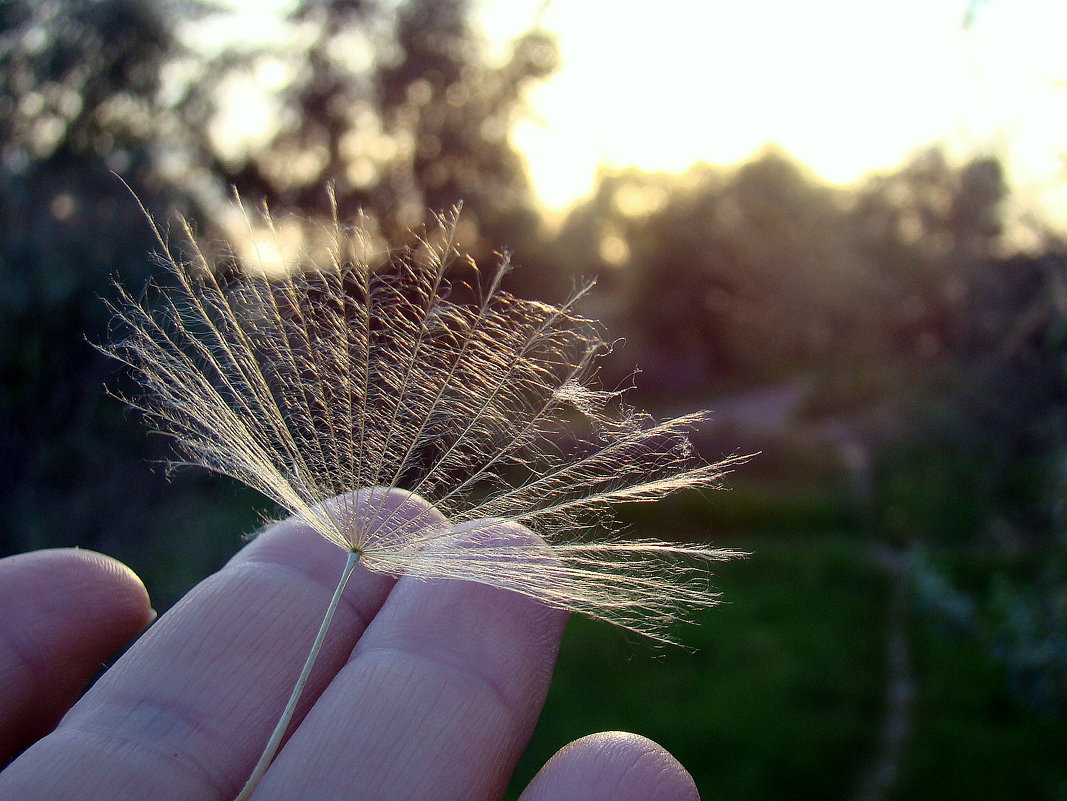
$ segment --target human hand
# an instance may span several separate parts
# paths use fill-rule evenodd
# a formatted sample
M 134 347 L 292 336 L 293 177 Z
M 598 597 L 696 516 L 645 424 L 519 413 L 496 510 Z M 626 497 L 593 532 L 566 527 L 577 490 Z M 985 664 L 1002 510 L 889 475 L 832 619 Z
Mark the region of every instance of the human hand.
M 79 550 L 41 551 L 0 560 L 0 761 L 35 743 L 0 774 L 0 798 L 22 801 L 231 800 L 237 795 L 283 707 L 344 562 L 344 553 L 292 518 L 266 530 L 168 612 L 71 708 L 77 695 L 107 657 L 143 629 L 152 616 L 145 588 L 131 571 L 106 556 Z M 283 747 L 254 795 L 255 799 L 495 800 L 500 798 L 542 708 L 566 615 L 523 596 L 468 582 L 397 579 L 356 568 Z M 554 755 L 525 790 L 520 801 L 694 801 L 699 797 L 690 776 L 664 749 L 634 734 L 601 733 L 575 741 Z

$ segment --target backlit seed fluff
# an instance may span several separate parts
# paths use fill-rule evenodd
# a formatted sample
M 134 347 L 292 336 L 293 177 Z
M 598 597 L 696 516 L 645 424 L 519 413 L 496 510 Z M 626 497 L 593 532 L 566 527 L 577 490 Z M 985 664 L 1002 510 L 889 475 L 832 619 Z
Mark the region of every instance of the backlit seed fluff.
M 456 250 L 454 215 L 407 248 L 369 262 L 360 230 L 333 225 L 323 257 L 276 274 L 244 269 L 221 272 L 201 250 L 185 224 L 181 255 L 160 239 L 169 276 L 139 299 L 119 289 L 114 342 L 104 349 L 130 366 L 144 390 L 130 402 L 176 441 L 184 460 L 232 477 L 260 492 L 373 570 L 424 577 L 469 580 L 523 593 L 556 607 L 581 612 L 666 641 L 670 622 L 717 599 L 708 584 L 707 563 L 734 555 L 708 546 L 618 536 L 610 515 L 615 504 L 656 500 L 678 490 L 715 487 L 736 458 L 710 464 L 695 456 L 688 434 L 705 416 L 700 412 L 660 422 L 627 406 L 618 393 L 597 388 L 593 382 L 597 359 L 607 350 L 595 324 L 574 311 L 580 293 L 560 307 L 518 298 L 500 289 L 509 260 L 483 275 Z M 400 526 L 386 499 L 387 489 L 399 489 L 427 500 L 448 522 L 427 514 Z M 499 540 L 499 521 L 522 523 L 540 537 Z

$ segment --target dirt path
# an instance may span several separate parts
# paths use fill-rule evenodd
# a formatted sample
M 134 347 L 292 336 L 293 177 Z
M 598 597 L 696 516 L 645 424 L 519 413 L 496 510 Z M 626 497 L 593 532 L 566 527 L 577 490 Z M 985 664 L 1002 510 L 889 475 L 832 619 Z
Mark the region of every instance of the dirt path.
M 714 425 L 727 429 L 732 436 L 745 436 L 755 443 L 790 435 L 802 430 L 822 448 L 837 454 L 839 463 L 849 477 L 849 486 L 870 534 L 876 533 L 876 525 L 870 514 L 873 503 L 872 456 L 869 443 L 860 428 L 847 418 L 828 417 L 813 421 L 802 421 L 799 416 L 812 387 L 810 382 L 799 379 L 733 396 L 718 398 L 711 403 Z M 890 573 L 892 583 L 887 611 L 885 649 L 886 674 L 882 715 L 876 742 L 866 771 L 860 776 L 853 801 L 884 801 L 899 775 L 907 741 L 913 725 L 913 705 L 916 681 L 914 676 L 907 623 L 911 565 L 908 554 L 885 545 L 872 547 L 872 559 Z
M 879 738 L 871 765 L 861 780 L 853 801 L 882 801 L 892 787 L 899 773 L 905 744 L 912 727 L 915 684 L 907 626 L 908 591 L 910 581 L 910 563 L 905 553 L 881 545 L 873 550 L 874 559 L 891 572 L 893 582 L 887 614 L 886 637 L 886 652 L 887 672 L 883 713 Z

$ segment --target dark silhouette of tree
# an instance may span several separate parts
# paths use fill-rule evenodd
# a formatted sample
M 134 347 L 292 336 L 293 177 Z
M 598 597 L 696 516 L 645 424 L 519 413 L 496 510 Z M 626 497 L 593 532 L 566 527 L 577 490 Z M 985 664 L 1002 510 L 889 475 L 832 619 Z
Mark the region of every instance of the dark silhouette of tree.
M 443 211 L 462 201 L 464 245 L 479 260 L 503 245 L 522 253 L 535 252 L 540 218 L 520 159 L 508 134 L 530 83 L 550 76 L 558 62 L 553 38 L 535 29 L 519 37 L 501 64 L 489 63 L 486 44 L 471 26 L 468 0 L 409 0 L 400 5 L 344 0 L 303 0 L 294 10 L 290 23 L 313 30 L 305 47 L 276 53 L 296 68 L 293 83 L 284 89 L 281 123 L 269 146 L 232 168 L 227 176 L 241 191 L 277 206 L 323 217 L 330 212 L 324 186 L 333 185 L 342 219 L 364 211 L 377 221 L 386 239 L 394 241 L 425 220 L 427 210 Z
M 564 251 L 574 252 L 609 276 L 607 291 L 616 295 L 615 313 L 626 320 L 625 335 L 638 348 L 645 373 L 642 383 L 701 394 L 711 385 L 766 380 L 807 370 L 849 340 L 852 315 L 847 302 L 863 295 L 857 273 L 852 267 L 841 198 L 808 177 L 782 154 L 770 151 L 736 170 L 697 166 L 681 177 L 646 175 L 633 171 L 603 177 L 592 200 L 574 212 L 563 229 Z M 611 263 L 613 254 L 625 254 L 621 262 Z
M 162 218 L 171 207 L 190 208 L 192 200 L 166 160 L 182 149 L 180 132 L 197 122 L 186 114 L 185 97 L 167 97 L 163 70 L 186 54 L 175 32 L 174 4 L 134 0 L 8 0 L 0 6 L 0 387 L 0 503 L 10 514 L 0 546 L 7 551 L 60 543 L 104 547 L 145 537 L 159 518 L 150 511 L 160 496 L 162 478 L 150 475 L 146 461 L 162 456 L 161 440 L 148 441 L 127 420 L 118 403 L 104 396 L 103 383 L 115 368 L 90 345 L 108 336 L 108 315 L 103 302 L 115 274 L 136 285 L 147 280 L 156 243 L 135 198 L 114 173 L 120 174 L 145 204 Z M 186 14 L 205 10 L 194 3 L 184 3 Z
M 92 155 L 112 161 L 112 166 L 121 167 L 126 148 L 137 149 L 160 106 L 154 100 L 160 88 L 159 67 L 175 45 L 161 10 L 151 3 L 134 1 L 104 3 L 87 1 L 30 3 L 13 0 L 5 3 L 0 50 L 4 70 L 0 75 L 0 88 L 5 112 L 0 118 L 4 162 L 8 168 L 67 155 Z
M 818 376 L 821 386 L 841 385 L 825 394 L 857 393 L 856 403 L 893 392 L 893 386 L 947 375 L 953 363 L 983 345 L 982 329 L 997 314 L 983 297 L 1003 296 L 1012 279 L 996 260 L 1005 190 L 998 162 L 984 157 L 954 167 L 936 150 L 923 153 L 894 172 L 872 178 L 855 190 L 833 189 L 816 181 L 786 156 L 772 149 L 736 169 L 698 166 L 681 176 L 645 174 L 634 170 L 602 175 L 593 197 L 568 216 L 556 247 L 569 270 L 601 275 L 598 313 L 628 340 L 629 358 L 645 366 L 642 385 L 692 393 L 801 375 Z
M 877 324 L 901 357 L 926 362 L 960 351 L 975 320 L 971 306 L 984 285 L 1000 282 L 994 262 L 996 241 L 1001 231 L 1001 203 L 1006 193 L 999 164 L 993 159 L 979 158 L 957 169 L 952 167 L 939 150 L 931 150 L 921 154 L 895 173 L 875 177 L 859 192 L 849 224 L 857 231 L 859 250 L 880 287 L 878 307 L 883 313 Z

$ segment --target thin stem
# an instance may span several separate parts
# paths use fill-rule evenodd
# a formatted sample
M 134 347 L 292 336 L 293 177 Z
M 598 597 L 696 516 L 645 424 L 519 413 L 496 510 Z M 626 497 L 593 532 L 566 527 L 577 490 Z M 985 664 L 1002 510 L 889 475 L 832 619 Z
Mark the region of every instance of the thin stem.
M 270 765 L 280 746 L 316 660 L 346 584 L 360 557 L 359 552 L 349 552 L 345 566 L 326 611 L 319 629 L 306 660 L 285 707 L 257 763 L 241 791 L 234 801 L 247 801 Z

